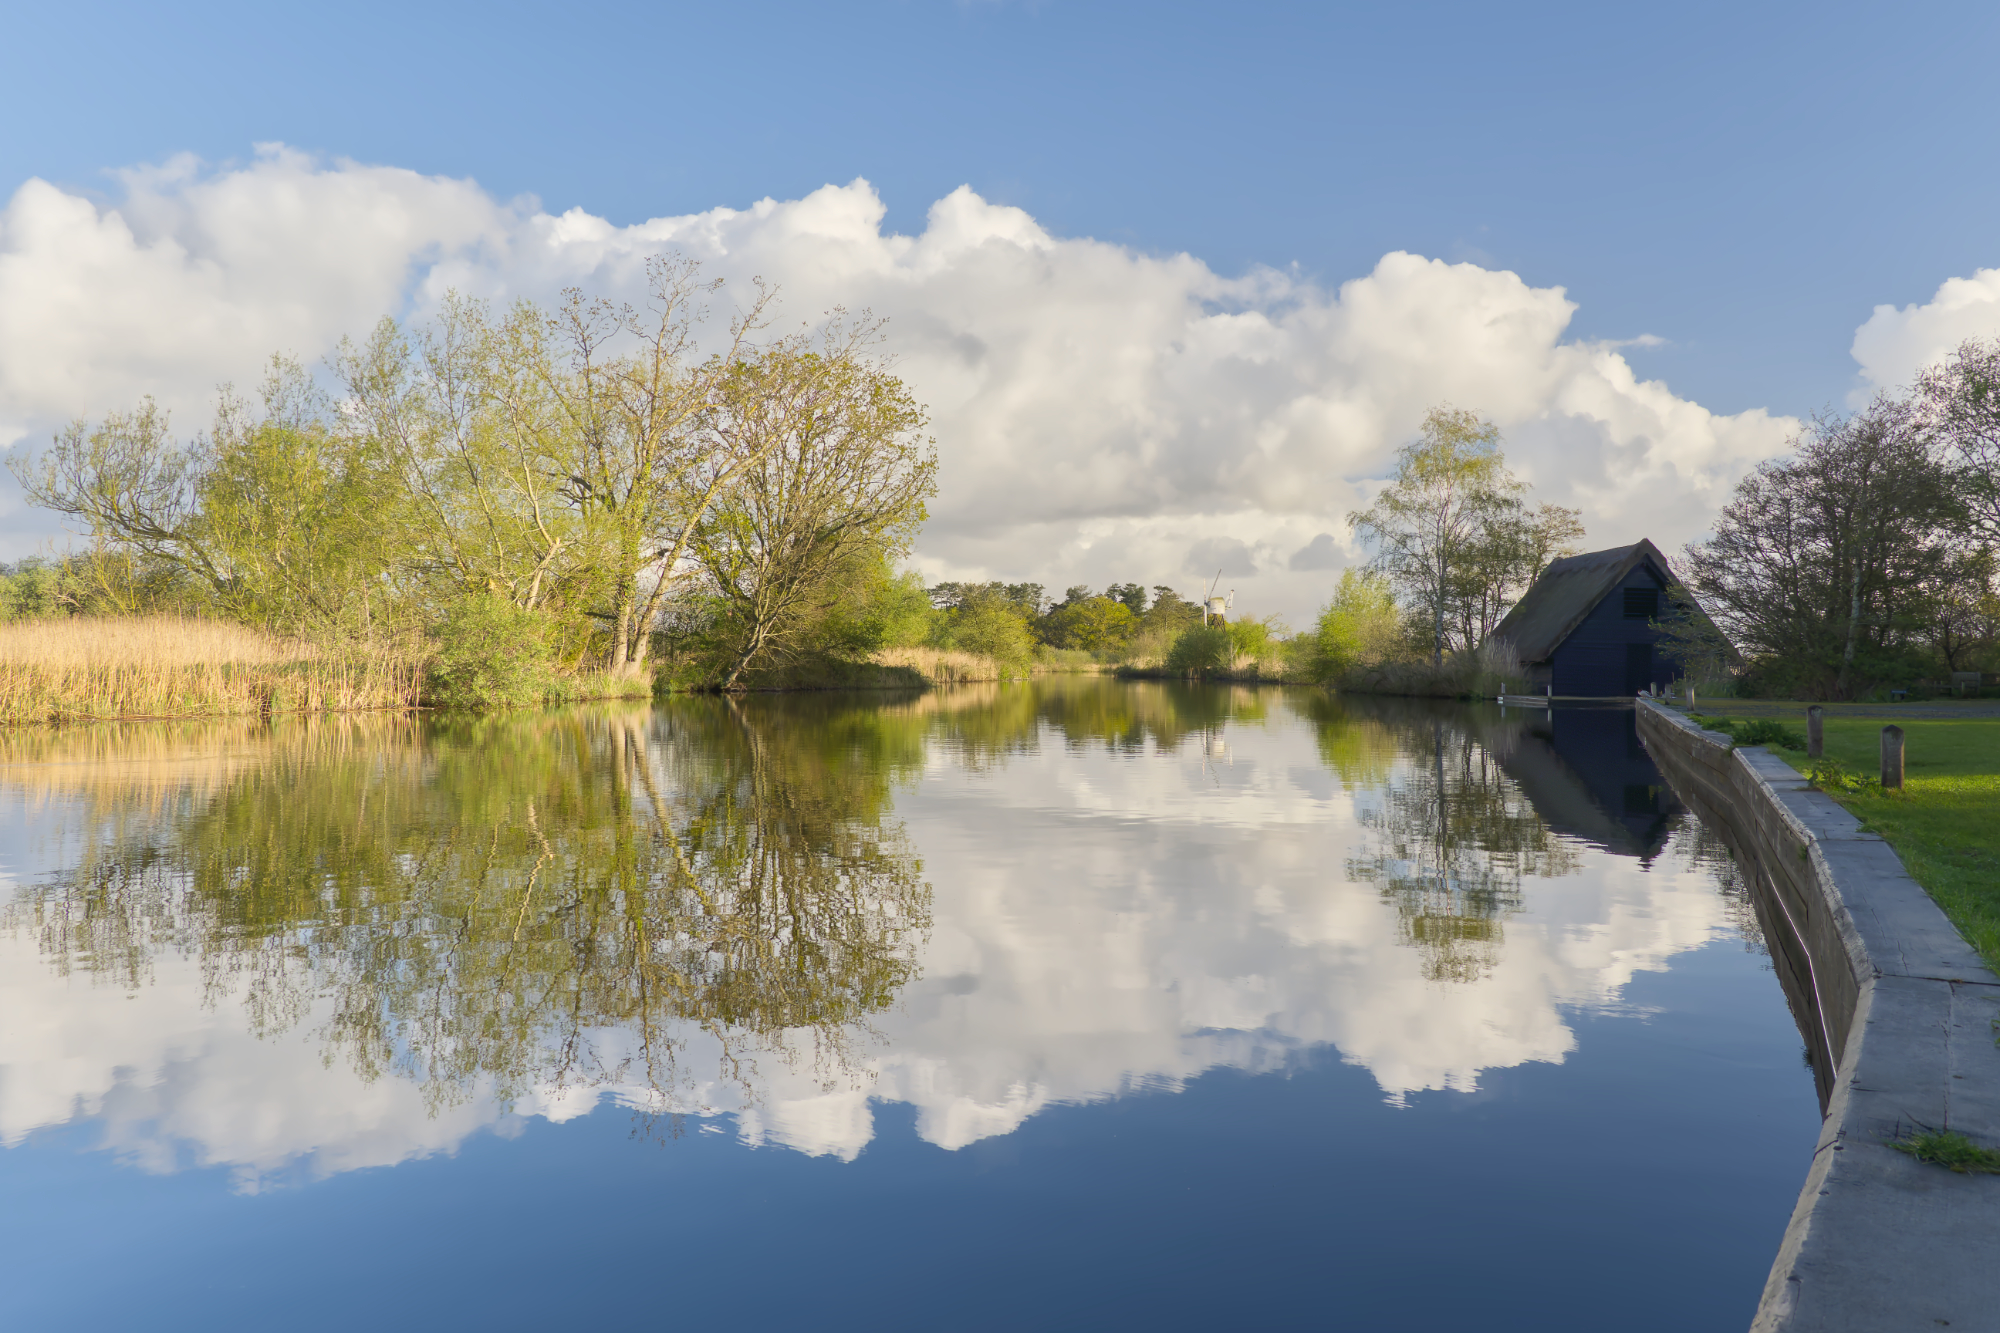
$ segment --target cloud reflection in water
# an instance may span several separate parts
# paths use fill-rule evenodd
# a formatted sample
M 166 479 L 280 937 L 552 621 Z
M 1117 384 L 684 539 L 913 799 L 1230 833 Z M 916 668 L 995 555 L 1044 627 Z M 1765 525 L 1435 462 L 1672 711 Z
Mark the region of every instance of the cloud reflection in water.
M 0 782 L 18 813 L 0 985 L 0 1140 L 89 1117 L 109 1148 L 145 1170 L 228 1165 L 246 1188 L 449 1151 L 476 1129 L 577 1116 L 608 1098 L 657 1116 L 730 1115 L 745 1140 L 851 1159 L 871 1140 L 876 1099 L 913 1105 L 921 1137 L 949 1149 L 1012 1130 L 1045 1106 L 1169 1088 L 1214 1066 L 1273 1072 L 1323 1043 L 1369 1071 L 1392 1101 L 1431 1089 L 1474 1089 L 1481 1070 L 1562 1059 L 1575 1045 L 1565 1013 L 1616 1008 L 1627 980 L 1746 921 L 1698 828 L 1661 803 L 1633 814 L 1631 773 L 1490 712 L 1320 695 L 1062 680 L 885 702 L 850 698 L 701 700 L 456 723 L 372 719 L 98 731 L 11 738 Z

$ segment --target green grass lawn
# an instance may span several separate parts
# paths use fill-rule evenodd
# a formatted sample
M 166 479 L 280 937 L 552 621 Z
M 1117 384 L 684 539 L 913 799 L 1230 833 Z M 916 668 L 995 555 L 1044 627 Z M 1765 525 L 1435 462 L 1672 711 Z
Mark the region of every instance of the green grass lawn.
M 1902 793 L 1829 793 L 1894 847 L 1907 868 L 1990 965 L 2000 971 L 2000 717 L 1968 717 L 1954 720 L 1908 719 L 1895 722 L 1905 730 L 1905 786 Z M 1879 739 L 1883 720 L 1839 717 L 1830 710 L 1825 725 L 1825 752 L 1858 775 L 1879 776 Z M 1773 752 L 1804 772 L 1810 764 L 1803 752 L 1772 748 Z M 1804 734 L 1803 705 L 1784 722 Z

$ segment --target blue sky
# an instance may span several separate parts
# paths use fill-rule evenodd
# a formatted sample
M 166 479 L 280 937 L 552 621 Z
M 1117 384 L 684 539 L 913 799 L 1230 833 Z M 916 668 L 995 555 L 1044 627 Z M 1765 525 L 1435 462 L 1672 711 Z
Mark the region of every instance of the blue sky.
M 228 161 L 262 140 L 457 177 L 628 222 L 868 177 L 883 193 L 892 227 L 916 228 L 927 205 L 960 183 L 1028 210 L 1053 231 L 1197 255 L 1224 273 L 1262 262 L 1340 278 L 1396 248 L 1511 268 L 1535 285 L 1563 285 L 1582 306 L 1572 332 L 1599 337 L 1662 336 L 1640 366 L 1721 412 L 1759 405 L 1794 413 L 1841 400 L 1854 379 L 1846 344 L 1874 304 L 1923 301 L 1943 278 L 2000 262 L 1993 52 L 2000 48 L 2000 8 L 1989 5 L 1333 6 L 902 4 L 597 7 L 568 16 L 546 6 L 55 6 L 15 10 L 0 67 L 9 132 L 0 139 L 0 183 L 34 176 L 104 190 L 103 170 L 187 152 Z
M 1989 6 L 1283 6 L 904 3 L 847 5 L 605 6 L 575 12 L 521 5 L 16 9 L 0 59 L 0 193 L 37 177 L 108 212 L 126 206 L 118 171 L 192 154 L 212 177 L 254 161 L 253 144 L 281 142 L 325 165 L 344 160 L 475 182 L 497 202 L 533 195 L 551 215 L 576 207 L 618 226 L 807 195 L 865 177 L 880 198 L 883 232 L 923 233 L 931 206 L 965 184 L 986 204 L 1017 206 L 1052 238 L 1092 238 L 1144 258 L 1189 253 L 1222 280 L 1268 265 L 1327 291 L 1368 274 L 1392 250 L 1516 274 L 1528 290 L 1563 289 L 1578 308 L 1551 344 L 1658 338 L 1621 349 L 1632 374 L 1745 429 L 1755 408 L 1778 419 L 1845 402 L 1861 382 L 1850 346 L 1876 306 L 1929 303 L 1945 282 L 2000 265 L 1992 54 L 2000 45 L 2000 8 Z M 1585 447 L 1565 430 L 1576 394 L 1516 412 L 1537 484 Z M 1684 541 L 1732 478 L 1783 438 L 1777 430 L 1691 481 L 1687 510 L 1660 535 Z M 1350 479 L 1380 468 L 1411 411 L 1397 407 L 1369 459 L 1335 467 Z M 41 401 L 0 415 L 15 438 L 33 437 L 56 409 Z M 964 547 L 934 566 L 966 573 L 1024 561 Z M 1610 498 L 1569 496 L 1622 537 L 1630 518 Z M 1634 427 L 1586 447 L 1605 457 L 1666 432 Z M 1298 531 L 1338 530 L 1344 491 Z M 222 358 L 203 383 L 243 377 Z M 1410 398 L 1468 393 L 1442 380 Z M 1892 363 L 1935 354 L 1940 333 Z M 1136 512 L 1129 497 L 1096 517 Z

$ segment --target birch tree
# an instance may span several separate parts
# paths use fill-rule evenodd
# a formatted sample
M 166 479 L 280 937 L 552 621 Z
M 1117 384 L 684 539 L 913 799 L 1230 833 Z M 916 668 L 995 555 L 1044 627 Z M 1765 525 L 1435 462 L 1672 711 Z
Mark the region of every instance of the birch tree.
M 1427 414 L 1418 438 L 1398 451 L 1396 472 L 1368 509 L 1348 514 L 1349 528 L 1376 546 L 1375 567 L 1386 573 L 1400 592 L 1430 613 L 1433 625 L 1433 665 L 1441 664 L 1447 643 L 1446 625 L 1458 578 L 1472 565 L 1495 524 L 1518 513 L 1523 488 L 1505 469 L 1498 428 L 1471 411 L 1441 406 Z

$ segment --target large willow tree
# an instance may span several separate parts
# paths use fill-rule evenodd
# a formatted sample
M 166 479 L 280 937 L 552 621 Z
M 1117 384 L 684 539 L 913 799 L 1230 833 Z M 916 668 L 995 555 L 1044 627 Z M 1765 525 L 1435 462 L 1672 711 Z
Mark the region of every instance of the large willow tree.
M 706 304 L 721 288 L 682 258 L 650 260 L 644 301 L 627 305 L 568 291 L 552 309 L 521 300 L 502 310 L 448 293 L 430 319 L 407 326 L 385 318 L 363 342 L 342 342 L 324 384 L 298 364 L 275 360 L 259 406 L 225 392 L 213 429 L 180 442 L 153 403 L 70 426 L 41 455 L 10 460 L 32 501 L 82 520 L 100 550 L 114 554 L 176 602 L 289 633 L 327 639 L 405 629 L 436 633 L 468 605 L 504 604 L 507 631 L 527 623 L 563 664 L 634 675 L 644 668 L 664 610 L 673 602 L 713 605 L 730 626 L 719 672 L 733 682 L 752 658 L 784 653 L 842 589 L 909 545 L 935 483 L 923 409 L 874 354 L 875 326 L 833 314 L 818 333 L 759 341 L 771 295 L 759 284 L 723 326 L 711 327 Z
M 740 476 L 692 526 L 692 552 L 721 606 L 728 657 L 724 687 L 734 687 L 753 659 L 794 646 L 853 581 L 841 574 L 883 554 L 902 555 L 926 515 L 926 502 L 935 491 L 936 455 L 923 431 L 926 415 L 900 381 L 862 354 L 874 336 L 871 326 L 836 321 L 817 339 L 797 337 L 778 342 L 755 361 L 738 362 L 723 384 L 715 428 L 730 457 L 744 459 Z

